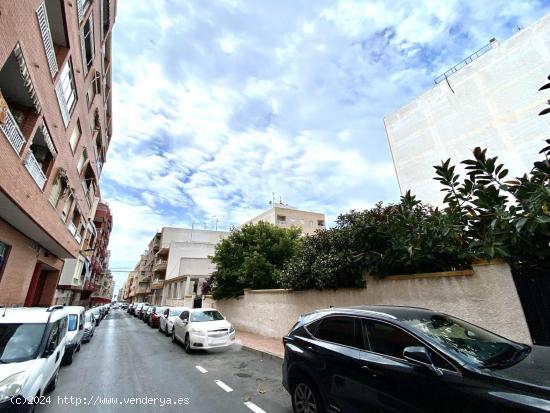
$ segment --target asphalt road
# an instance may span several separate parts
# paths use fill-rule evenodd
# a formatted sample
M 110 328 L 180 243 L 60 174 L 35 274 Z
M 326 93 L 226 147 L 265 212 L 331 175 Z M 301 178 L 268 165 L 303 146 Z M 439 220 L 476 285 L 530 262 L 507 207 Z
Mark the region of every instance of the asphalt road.
M 61 368 L 57 389 L 35 411 L 40 412 L 178 412 L 223 413 L 227 412 L 292 413 L 290 398 L 281 385 L 281 360 L 266 358 L 235 345 L 232 349 L 210 353 L 205 352 L 185 353 L 182 346 L 171 342 L 170 338 L 145 324 L 122 310 L 111 310 L 107 317 L 102 321 L 90 343 L 82 345 L 81 351 L 76 353 L 72 365 Z

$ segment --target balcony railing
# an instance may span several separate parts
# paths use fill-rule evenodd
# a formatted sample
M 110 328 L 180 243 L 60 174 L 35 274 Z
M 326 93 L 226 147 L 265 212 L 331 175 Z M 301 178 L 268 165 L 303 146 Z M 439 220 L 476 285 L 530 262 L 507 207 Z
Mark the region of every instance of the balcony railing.
M 76 227 L 74 223 L 72 222 L 70 222 L 68 226 L 68 229 L 70 233 L 74 236 L 75 236 L 76 232 Z
M 26 168 L 29 172 L 33 178 L 35 182 L 41 190 L 43 189 L 47 178 L 43 172 L 33 153 L 29 150 L 25 159 L 25 164 Z
M 0 123 L 0 127 L 10 143 L 14 150 L 19 154 L 22 148 L 26 141 L 19 127 L 8 108 L 5 113 L 4 123 Z M 1 120 L 1 114 L 0 117 Z
M 157 259 L 154 263 L 153 267 L 153 271 L 162 271 L 166 270 L 167 266 L 167 259 Z
M 159 279 L 155 279 L 152 283 L 150 287 L 151 290 L 162 289 L 164 285 L 164 280 Z

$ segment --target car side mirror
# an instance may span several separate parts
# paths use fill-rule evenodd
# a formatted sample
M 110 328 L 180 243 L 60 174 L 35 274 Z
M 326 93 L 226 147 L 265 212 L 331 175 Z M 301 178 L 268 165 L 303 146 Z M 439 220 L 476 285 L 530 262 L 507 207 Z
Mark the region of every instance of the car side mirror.
M 419 365 L 423 366 L 437 375 L 440 376 L 443 374 L 440 369 L 435 366 L 431 357 L 426 347 L 420 346 L 409 346 L 404 349 L 403 353 L 403 357 L 413 363 Z
M 79 330 L 83 330 L 83 326 L 84 328 L 83 324 L 80 324 L 79 326 Z
M 53 340 L 52 342 L 48 343 L 47 347 L 44 353 L 45 356 L 48 357 L 52 354 L 53 354 L 56 348 L 56 344 Z

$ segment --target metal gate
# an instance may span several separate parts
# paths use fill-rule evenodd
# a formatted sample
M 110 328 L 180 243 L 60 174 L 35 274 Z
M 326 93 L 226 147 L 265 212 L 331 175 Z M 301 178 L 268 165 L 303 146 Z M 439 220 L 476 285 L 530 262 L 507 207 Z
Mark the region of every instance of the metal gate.
M 550 346 L 550 271 L 546 272 L 522 268 L 515 268 L 512 272 L 515 283 L 524 312 L 533 342 L 538 345 Z

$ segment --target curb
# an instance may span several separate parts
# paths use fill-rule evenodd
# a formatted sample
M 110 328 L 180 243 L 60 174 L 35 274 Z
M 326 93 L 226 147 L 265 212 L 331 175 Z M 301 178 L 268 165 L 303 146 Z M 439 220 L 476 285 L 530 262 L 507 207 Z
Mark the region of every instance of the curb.
M 261 350 L 256 348 L 250 347 L 244 344 L 240 343 L 241 346 L 243 350 L 260 355 L 261 356 L 270 359 L 281 361 L 283 360 L 283 357 L 265 350 Z

